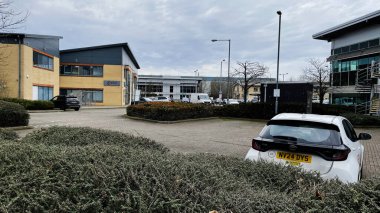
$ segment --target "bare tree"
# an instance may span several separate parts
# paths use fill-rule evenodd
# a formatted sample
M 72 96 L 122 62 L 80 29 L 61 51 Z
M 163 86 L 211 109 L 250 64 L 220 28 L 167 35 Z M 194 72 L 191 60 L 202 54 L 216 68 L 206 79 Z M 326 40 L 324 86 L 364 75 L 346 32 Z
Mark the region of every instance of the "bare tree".
M 257 83 L 257 79 L 265 74 L 268 70 L 268 68 L 262 64 L 258 62 L 252 62 L 247 61 L 243 62 L 237 62 L 238 68 L 236 68 L 232 76 L 238 79 L 235 85 L 237 85 L 243 88 L 244 99 L 244 103 L 246 103 L 247 102 L 248 92 L 250 88 L 254 86 L 255 83 Z
M 316 58 L 312 58 L 307 60 L 308 64 L 308 66 L 303 69 L 304 75 L 303 74 L 303 79 L 317 84 L 318 85 L 316 89 L 319 97 L 319 103 L 322 104 L 323 102 L 324 96 L 326 93 L 329 86 L 329 80 L 330 70 L 328 65 L 325 60 L 320 59 Z
M 22 12 L 16 11 L 11 7 L 12 3 L 11 1 L 0 1 L 0 32 L 9 32 L 11 31 L 19 28 L 21 24 L 23 24 L 26 20 L 29 14 L 27 11 L 26 13 Z
M 25 22 L 29 14 L 27 11 L 26 13 L 15 11 L 11 6 L 13 2 L 7 1 L 0 1 L 0 33 L 12 32 L 12 30 L 19 28 L 21 24 Z M 4 97 L 8 96 L 7 73 L 7 69 L 5 68 L 7 65 L 7 59 L 10 53 L 6 51 L 8 47 L 6 44 L 0 45 L 0 97 Z

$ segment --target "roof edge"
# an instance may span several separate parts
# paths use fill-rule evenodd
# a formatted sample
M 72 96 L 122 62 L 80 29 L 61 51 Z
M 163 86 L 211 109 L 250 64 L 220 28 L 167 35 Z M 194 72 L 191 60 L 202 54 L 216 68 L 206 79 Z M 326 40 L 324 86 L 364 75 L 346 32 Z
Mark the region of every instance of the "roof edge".
M 137 69 L 140 69 L 140 67 L 129 46 L 128 43 L 124 42 L 126 43 L 117 43 L 113 44 L 101 45 L 86 47 L 77 48 L 62 50 L 60 50 L 60 53 L 66 53 L 83 51 L 90 50 L 107 48 L 118 47 L 123 47 L 126 52 L 131 59 L 133 63 Z
M 313 40 L 314 39 L 326 40 L 330 40 L 326 38 L 322 38 L 322 37 L 334 32 L 338 31 L 353 25 L 364 21 L 368 21 L 368 19 L 376 18 L 376 17 L 380 16 L 380 10 L 378 10 L 362 16 L 361 16 L 357 18 L 343 23 L 327 29 L 318 33 L 312 35 Z

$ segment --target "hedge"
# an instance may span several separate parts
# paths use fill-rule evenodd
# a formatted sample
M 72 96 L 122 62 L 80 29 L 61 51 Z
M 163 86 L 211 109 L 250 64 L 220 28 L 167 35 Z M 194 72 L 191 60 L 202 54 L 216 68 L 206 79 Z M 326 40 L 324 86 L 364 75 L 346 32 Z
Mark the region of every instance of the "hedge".
M 374 126 L 379 127 L 380 125 L 380 117 L 374 116 L 365 115 L 359 114 L 349 113 L 346 113 L 342 114 L 342 116 L 348 119 L 353 125 L 358 126 Z
M 303 172 L 300 168 L 261 162 L 244 161 L 240 158 L 207 154 L 176 154 L 162 150 L 160 145 L 152 146 L 153 142 L 149 140 L 107 131 L 103 131 L 104 137 L 98 134 L 99 130 L 84 128 L 55 127 L 33 133 L 20 141 L 0 141 L 0 166 L 1 170 L 0 209 L 5 212 L 182 212 L 207 212 L 214 210 L 221 212 L 378 212 L 380 196 L 380 179 L 368 179 L 358 184 L 345 185 L 336 180 L 324 181 L 316 174 Z M 50 138 L 39 141 L 47 135 L 55 135 Z M 85 137 L 95 135 L 91 141 Z M 74 145 L 73 138 L 78 144 Z M 146 141 L 149 145 L 145 146 Z
M 252 119 L 269 119 L 275 116 L 274 110 L 275 106 L 274 103 L 248 103 L 246 104 L 242 103 L 238 105 L 225 105 L 221 107 L 200 104 L 164 102 L 151 102 L 153 103 L 148 103 L 133 105 L 127 107 L 127 115 L 132 116 L 155 120 L 168 121 L 187 119 L 209 117 L 215 116 L 226 117 L 251 118 Z M 312 109 L 314 114 L 340 115 L 353 112 L 354 109 L 352 107 L 332 105 L 327 105 L 313 104 Z M 285 112 L 290 113 L 306 113 L 306 106 L 302 104 L 290 103 L 283 104 L 279 104 L 279 112 L 281 113 Z
M 0 100 L 0 127 L 24 126 L 28 125 L 29 121 L 29 115 L 25 108 L 19 104 L 3 101 Z
M 50 101 L 36 100 L 30 100 L 15 98 L 2 98 L 1 100 L 9 102 L 12 102 L 17 103 L 25 107 L 26 110 L 50 110 L 54 108 L 54 104 Z
M 4 129 L 1 129 L 0 127 L 0 140 L 14 140 L 18 139 L 18 135 L 13 131 L 8 130 Z
M 192 118 L 199 118 L 210 117 L 214 116 L 214 111 L 212 106 L 201 104 L 196 104 L 176 102 L 149 102 L 135 105 L 131 105 L 127 107 L 127 115 L 132 116 L 155 120 L 166 121 L 170 121 L 187 119 Z

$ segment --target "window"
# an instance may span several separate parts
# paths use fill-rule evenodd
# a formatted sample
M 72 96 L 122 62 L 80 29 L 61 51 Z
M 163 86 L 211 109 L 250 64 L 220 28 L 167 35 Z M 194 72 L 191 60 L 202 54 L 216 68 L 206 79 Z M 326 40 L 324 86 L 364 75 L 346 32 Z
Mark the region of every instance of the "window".
M 88 66 L 70 65 L 61 65 L 60 69 L 60 73 L 61 75 L 74 76 L 94 76 L 99 77 L 103 76 L 103 67 L 101 66 Z
M 342 47 L 333 49 L 331 51 L 331 55 L 335 55 L 339 54 L 352 52 L 356 51 L 373 47 L 376 47 L 380 45 L 380 38 L 376 38 L 371 40 L 358 43 L 353 44 L 349 46 Z
M 350 51 L 357 51 L 359 48 L 359 44 L 354 44 L 350 46 Z
M 333 69 L 333 73 L 335 73 L 339 72 L 339 66 L 340 62 L 338 61 L 333 61 L 333 65 L 332 63 Z
M 170 93 L 173 93 L 173 86 L 170 86 Z
M 368 41 L 364 41 L 366 42 L 361 42 L 359 45 L 360 49 L 363 49 L 368 48 Z
M 351 124 L 351 123 L 346 120 L 343 120 L 342 123 L 345 130 L 345 132 L 347 136 L 350 140 L 354 142 L 358 140 L 356 133 Z
M 342 47 L 342 51 L 340 52 L 344 53 L 348 53 L 349 51 L 349 46 L 344 46 L 346 47 Z
M 379 46 L 379 39 L 373 39 L 375 40 L 371 40 L 367 43 L 369 43 L 369 47 L 372 47 Z
M 195 93 L 196 91 L 196 87 L 194 86 L 181 86 L 180 88 L 180 92 L 183 93 Z
M 138 85 L 138 89 L 142 91 L 140 92 L 149 92 L 149 93 L 153 92 L 157 93 L 158 92 L 162 92 L 163 90 L 163 86 L 161 85 Z
M 350 71 L 356 71 L 357 70 L 358 62 L 359 61 L 354 60 L 352 61 L 350 61 Z
M 53 98 L 53 87 L 34 86 L 33 86 L 32 94 L 33 96 L 33 100 L 49 100 Z
M 33 66 L 45 69 L 53 70 L 54 69 L 53 64 L 53 57 L 48 56 L 35 51 L 33 51 Z
M 89 90 L 71 89 L 61 89 L 60 92 L 61 95 L 70 95 L 78 97 L 82 103 L 90 103 L 97 102 L 102 103 L 103 101 L 103 90 Z
M 267 139 L 272 139 L 281 138 L 290 140 L 297 141 L 297 143 L 302 143 L 332 145 L 340 145 L 341 141 L 339 132 L 338 127 L 331 124 L 324 124 L 315 122 L 299 121 L 277 120 L 269 121 L 267 128 L 265 128 L 261 136 Z
M 337 48 L 334 50 L 334 54 L 340 54 L 341 52 L 341 48 Z
M 341 62 L 341 70 L 342 72 L 346 72 L 349 71 L 349 62 Z

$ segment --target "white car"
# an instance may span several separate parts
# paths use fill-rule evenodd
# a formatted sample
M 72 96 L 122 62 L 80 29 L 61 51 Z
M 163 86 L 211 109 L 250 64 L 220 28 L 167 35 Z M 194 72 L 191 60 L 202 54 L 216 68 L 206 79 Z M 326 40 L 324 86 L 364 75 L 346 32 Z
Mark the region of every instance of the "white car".
M 191 100 L 187 97 L 184 97 L 180 100 L 183 102 L 189 103 L 190 101 Z
M 223 100 L 223 104 L 234 105 L 238 105 L 239 103 L 237 99 L 227 99 L 229 100 L 225 99 Z
M 246 155 L 245 159 L 256 161 L 261 160 L 283 164 L 298 166 L 307 171 L 318 171 L 323 179 L 332 179 L 337 178 L 343 182 L 348 183 L 353 183 L 358 182 L 361 178 L 363 163 L 364 148 L 360 140 L 370 140 L 372 136 L 366 133 L 361 133 L 357 136 L 353 127 L 346 118 L 338 116 L 307 114 L 285 113 L 276 116 L 271 119 L 256 138 L 252 139 L 252 146 Z
M 152 101 L 155 102 L 170 102 L 170 99 L 168 97 L 162 96 L 159 96 L 152 98 Z

